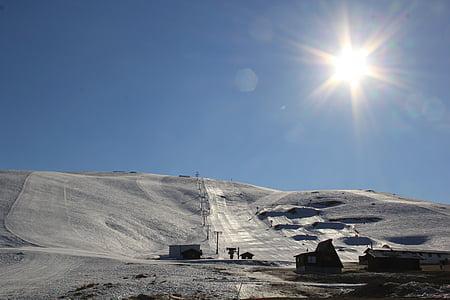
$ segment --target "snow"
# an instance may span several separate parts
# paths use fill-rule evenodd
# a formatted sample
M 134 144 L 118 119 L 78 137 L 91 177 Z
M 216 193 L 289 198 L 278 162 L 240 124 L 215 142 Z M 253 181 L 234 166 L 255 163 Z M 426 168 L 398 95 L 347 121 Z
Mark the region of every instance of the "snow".
M 112 278 L 105 273 L 114 269 L 129 270 L 132 266 L 122 267 L 124 263 L 148 265 L 150 269 L 174 264 L 169 261 L 154 261 L 148 259 L 167 254 L 169 244 L 200 244 L 206 257 L 212 257 L 213 266 L 229 257 L 225 247 L 240 247 L 240 253 L 249 251 L 255 255 L 254 259 L 286 265 L 294 263 L 294 255 L 315 249 L 319 242 L 331 238 L 342 261 L 355 261 L 369 245 L 379 246 L 387 244 L 395 248 L 433 249 L 450 251 L 450 227 L 443 224 L 450 224 L 450 206 L 400 197 L 396 195 L 365 190 L 350 190 L 285 192 L 236 182 L 124 172 L 107 173 L 14 172 L 4 170 L 0 175 L 0 297 L 18 296 L 20 285 L 46 299 L 50 282 L 88 274 L 92 280 L 100 284 L 100 279 L 94 275 L 95 266 L 104 266 L 101 277 Z M 139 291 L 139 284 L 134 291 L 125 292 L 127 286 L 119 282 L 120 287 L 113 291 L 119 296 Z M 63 280 L 59 286 L 61 294 L 77 287 Z M 220 291 L 232 295 L 235 288 L 234 283 Z M 215 255 L 216 241 L 214 232 L 219 232 L 219 254 Z M 203 226 L 201 212 L 207 213 L 207 226 Z M 186 293 L 193 293 L 192 287 L 180 284 Z M 214 285 L 204 284 L 204 290 L 214 290 Z M 188 276 L 203 265 L 182 274 Z M 201 206 L 202 195 L 206 202 Z
M 7 229 L 5 224 L 5 220 L 12 206 L 17 198 L 20 194 L 27 178 L 29 174 L 28 172 L 6 171 L 0 171 L 0 247 L 7 246 L 24 245 L 29 244 L 22 240 L 12 233 Z
M 170 177 L 142 175 L 136 176 L 89 176 L 74 174 L 50 173 L 35 172 L 29 176 L 27 184 L 6 218 L 6 225 L 16 236 L 35 245 L 86 250 L 95 252 L 119 254 L 126 256 L 135 256 L 163 251 L 171 244 L 185 240 L 200 243 L 205 237 L 197 207 L 195 186 L 187 179 L 177 181 L 177 185 L 172 186 Z

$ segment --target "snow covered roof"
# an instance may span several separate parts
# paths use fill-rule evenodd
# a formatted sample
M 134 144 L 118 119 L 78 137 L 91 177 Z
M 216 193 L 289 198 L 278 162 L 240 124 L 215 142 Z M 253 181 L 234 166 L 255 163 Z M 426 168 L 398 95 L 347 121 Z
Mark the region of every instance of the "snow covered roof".
M 389 250 L 375 249 L 368 249 L 364 252 L 368 255 L 378 258 L 386 258 L 393 257 L 398 258 L 421 259 L 421 257 L 416 253 L 404 251 Z
M 393 251 L 397 253 L 410 253 L 418 255 L 427 254 L 445 254 L 450 255 L 450 251 L 436 250 L 430 250 L 410 249 L 397 249 L 393 248 L 387 249 L 371 249 L 369 248 L 365 250 L 364 253 L 367 253 L 369 250 L 374 251 L 382 251 L 391 252 Z
M 394 251 L 409 252 L 411 252 L 421 254 L 446 254 L 450 255 L 450 251 L 438 250 L 429 250 L 411 249 L 406 250 L 402 249 L 394 249 Z

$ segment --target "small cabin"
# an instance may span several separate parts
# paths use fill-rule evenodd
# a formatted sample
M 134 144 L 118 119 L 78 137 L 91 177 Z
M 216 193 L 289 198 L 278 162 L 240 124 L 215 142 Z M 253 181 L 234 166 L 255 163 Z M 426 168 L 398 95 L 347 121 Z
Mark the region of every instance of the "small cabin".
M 181 255 L 183 259 L 200 259 L 202 254 L 202 250 L 193 249 L 189 249 L 182 252 Z
M 240 255 L 241 259 L 250 259 L 250 261 L 253 257 L 255 255 L 249 252 L 246 252 Z
M 365 255 L 359 257 L 359 263 L 362 265 L 367 265 L 367 270 L 375 272 L 393 272 L 412 271 L 416 271 L 420 270 L 420 256 L 415 253 L 402 253 L 401 251 L 389 250 L 379 249 L 381 250 L 367 249 L 364 253 Z
M 330 240 L 323 241 L 318 244 L 316 250 L 313 252 L 308 252 L 300 254 L 295 256 L 296 260 L 296 273 L 341 273 L 343 266 L 341 261 L 332 243 L 332 239 L 328 239 Z
M 188 245 L 170 245 L 169 248 L 169 256 L 167 256 L 171 259 L 198 259 L 202 256 L 202 251 L 199 244 L 192 244 Z

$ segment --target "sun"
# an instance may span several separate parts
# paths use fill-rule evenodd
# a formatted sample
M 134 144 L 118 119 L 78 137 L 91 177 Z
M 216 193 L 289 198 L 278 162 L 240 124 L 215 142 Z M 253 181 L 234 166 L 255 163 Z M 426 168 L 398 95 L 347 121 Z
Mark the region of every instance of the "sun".
M 364 49 L 354 49 L 350 46 L 346 46 L 339 55 L 334 57 L 333 60 L 334 72 L 333 79 L 339 82 L 343 81 L 348 83 L 353 86 L 358 84 L 365 76 L 369 75 L 369 66 L 367 60 L 368 52 Z
M 372 32 L 365 32 L 366 38 L 355 38 L 355 35 L 363 37 L 361 32 L 352 36 L 352 32 L 356 30 L 351 30 L 350 22 L 344 8 L 342 19 L 339 26 L 336 38 L 337 44 L 333 46 L 325 41 L 322 42 L 322 47 L 339 49 L 335 52 L 330 52 L 322 48 L 295 41 L 291 43 L 301 51 L 301 63 L 316 64 L 327 69 L 326 71 L 322 69 L 319 74 L 327 74 L 310 93 L 308 97 L 321 103 L 339 90 L 339 94 L 346 89 L 350 92 L 349 98 L 357 115 L 358 106 L 365 105 L 367 89 L 392 86 L 396 88 L 406 89 L 410 88 L 402 77 L 405 72 L 396 66 L 389 66 L 393 60 L 389 58 L 391 41 L 400 29 L 405 19 L 403 16 L 408 13 L 408 9 L 388 19 L 386 23 L 381 25 Z M 357 27 L 358 23 L 353 25 Z

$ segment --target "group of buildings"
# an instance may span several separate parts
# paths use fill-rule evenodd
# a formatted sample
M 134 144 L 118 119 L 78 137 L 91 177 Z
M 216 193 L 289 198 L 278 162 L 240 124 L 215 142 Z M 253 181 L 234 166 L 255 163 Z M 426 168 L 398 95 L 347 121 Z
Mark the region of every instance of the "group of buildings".
M 380 272 L 390 272 L 419 271 L 423 265 L 439 265 L 441 269 L 450 263 L 450 252 L 442 251 L 414 250 L 395 249 L 387 248 L 377 249 L 369 248 L 365 250 L 363 255 L 359 257 L 359 264 L 367 266 L 367 271 Z M 342 273 L 343 265 L 332 243 L 332 239 L 328 239 L 319 243 L 315 251 L 302 253 L 295 256 L 296 268 L 296 273 Z M 169 258 L 176 259 L 200 259 L 202 255 L 202 251 L 197 243 L 193 245 L 171 245 L 169 248 Z M 246 252 L 238 256 L 238 259 L 252 259 L 254 255 L 250 252 Z
M 392 272 L 415 271 L 421 270 L 421 265 L 438 265 L 442 268 L 450 263 L 450 252 L 440 251 L 412 250 L 395 250 L 390 248 L 376 249 L 369 248 L 364 251 L 364 255 L 359 257 L 359 265 L 366 265 L 368 271 L 379 272 Z M 332 243 L 331 239 L 319 243 L 315 251 L 303 253 L 295 256 L 296 260 L 296 271 L 299 273 L 309 272 L 318 273 L 341 273 L 343 265 Z
M 192 244 L 188 245 L 169 245 L 169 253 L 168 258 L 175 259 L 200 259 L 203 254 L 199 244 Z M 231 259 L 233 259 L 234 254 L 237 250 L 237 258 L 244 259 L 252 259 L 254 255 L 249 252 L 245 252 L 239 255 L 239 248 L 227 248 L 229 254 Z

